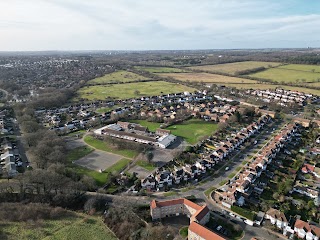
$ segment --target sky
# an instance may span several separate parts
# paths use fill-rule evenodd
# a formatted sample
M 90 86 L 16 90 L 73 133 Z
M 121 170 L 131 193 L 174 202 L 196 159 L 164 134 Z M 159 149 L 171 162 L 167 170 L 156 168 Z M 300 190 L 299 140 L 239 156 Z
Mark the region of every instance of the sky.
M 229 49 L 252 48 L 295 48 L 320 47 L 320 1 L 316 0 L 0 0 L 0 51 L 31 51 L 54 50 L 163 50 L 186 49 Z

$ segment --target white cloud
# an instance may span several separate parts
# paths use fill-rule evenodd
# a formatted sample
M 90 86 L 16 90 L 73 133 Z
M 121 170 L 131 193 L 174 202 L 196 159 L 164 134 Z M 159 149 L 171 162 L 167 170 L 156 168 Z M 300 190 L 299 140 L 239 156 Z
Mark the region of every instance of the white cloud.
M 312 14 L 297 10 L 294 14 L 286 13 L 287 2 L 243 0 L 163 0 L 159 1 L 145 0 L 45 0 L 9 0 L 0 2 L 0 50 L 44 50 L 48 49 L 67 50 L 90 49 L 180 49 L 209 48 L 274 47 L 305 47 L 317 43 L 320 36 L 318 29 L 320 22 L 320 16 L 316 12 Z

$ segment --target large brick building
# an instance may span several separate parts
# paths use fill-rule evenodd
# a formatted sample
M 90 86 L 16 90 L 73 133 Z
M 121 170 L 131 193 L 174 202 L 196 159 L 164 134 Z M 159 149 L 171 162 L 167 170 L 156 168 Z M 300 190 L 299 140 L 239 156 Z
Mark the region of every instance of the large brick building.
M 203 226 L 209 221 L 210 216 L 210 212 L 207 206 L 200 206 L 186 199 L 182 198 L 181 199 L 177 199 L 165 201 L 159 201 L 153 200 L 150 205 L 150 210 L 151 216 L 153 220 L 158 220 L 162 218 L 173 216 L 186 215 L 190 220 L 190 225 L 188 231 L 188 240 L 220 240 L 225 239 Z

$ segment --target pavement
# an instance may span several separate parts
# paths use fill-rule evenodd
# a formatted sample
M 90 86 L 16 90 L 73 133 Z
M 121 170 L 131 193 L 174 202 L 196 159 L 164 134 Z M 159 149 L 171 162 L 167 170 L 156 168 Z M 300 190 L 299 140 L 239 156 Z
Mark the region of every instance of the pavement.
M 97 171 L 104 170 L 110 167 L 118 161 L 124 157 L 103 151 L 95 150 L 93 152 L 78 160 L 74 161 L 74 163 L 83 167 L 93 170 Z

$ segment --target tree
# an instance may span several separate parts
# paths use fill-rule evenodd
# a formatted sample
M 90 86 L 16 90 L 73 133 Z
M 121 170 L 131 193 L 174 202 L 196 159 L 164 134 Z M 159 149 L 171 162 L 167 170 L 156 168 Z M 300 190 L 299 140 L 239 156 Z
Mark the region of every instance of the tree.
M 154 156 L 153 152 L 152 151 L 148 151 L 146 154 L 147 159 L 149 163 L 150 163 Z

